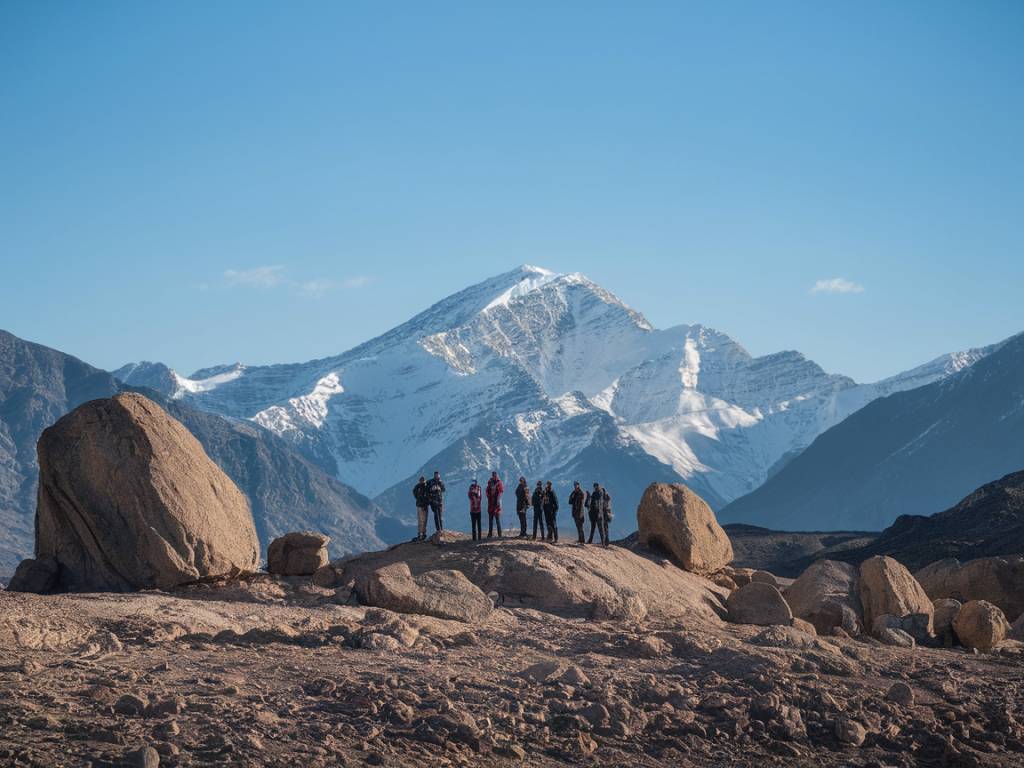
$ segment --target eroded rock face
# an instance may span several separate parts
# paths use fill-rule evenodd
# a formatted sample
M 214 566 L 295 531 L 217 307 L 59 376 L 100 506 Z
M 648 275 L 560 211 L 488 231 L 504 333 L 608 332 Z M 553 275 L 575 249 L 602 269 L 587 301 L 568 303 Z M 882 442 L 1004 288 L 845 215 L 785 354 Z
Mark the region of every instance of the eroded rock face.
M 637 511 L 639 544 L 658 547 L 670 553 L 685 570 L 702 574 L 711 574 L 728 565 L 733 557 L 732 545 L 727 535 L 718 523 L 712 510 L 702 498 L 682 484 L 653 483 L 645 491 Z
M 28 592 L 42 594 L 49 593 L 58 587 L 59 581 L 59 565 L 53 557 L 36 559 L 32 558 L 23 560 L 18 566 L 7 587 L 9 591 Z
M 472 623 L 486 619 L 494 607 L 489 597 L 457 570 L 431 570 L 414 577 L 406 563 L 397 562 L 372 572 L 356 581 L 356 591 L 362 603 L 402 613 L 418 614 Z
M 996 606 L 984 600 L 973 600 L 964 604 L 953 620 L 953 628 L 964 647 L 989 650 L 1009 636 L 1011 628 L 1002 611 Z
M 873 629 L 878 617 L 887 614 L 897 617 L 903 617 L 913 614 L 924 614 L 927 631 L 932 631 L 933 603 L 917 581 L 904 566 L 892 558 L 885 556 L 875 556 L 863 562 L 860 567 L 860 585 L 859 589 L 865 625 Z
M 59 588 L 74 591 L 125 591 L 139 589 L 166 589 L 201 579 L 255 571 L 259 563 L 259 545 L 248 501 L 234 483 L 209 459 L 196 438 L 157 405 L 139 394 L 126 393 L 84 404 L 43 432 L 38 445 L 40 474 L 36 529 L 36 558 L 51 558 L 59 564 Z
M 813 624 L 818 633 L 824 635 L 831 634 L 834 627 L 839 626 L 852 636 L 861 633 L 863 619 L 859 591 L 859 573 L 857 568 L 851 564 L 829 560 L 821 560 L 812 564 L 784 591 L 784 596 L 794 615 Z
M 960 601 L 950 598 L 941 598 L 933 601 L 934 611 L 933 625 L 935 634 L 946 645 L 951 645 L 953 640 L 952 627 L 953 621 L 963 605 Z
M 322 534 L 311 532 L 291 532 L 274 540 L 268 548 L 268 562 L 267 569 L 269 573 L 286 576 L 297 576 L 312 575 L 320 568 L 328 563 L 328 552 L 327 548 L 330 538 Z
M 914 574 L 925 591 L 932 599 L 951 598 L 966 602 L 973 600 L 985 600 L 999 607 L 1007 617 L 1016 617 L 1024 612 L 1024 557 L 1008 557 L 978 558 L 961 564 L 958 560 L 950 558 L 932 563 Z
M 793 616 L 789 606 L 777 588 L 764 582 L 754 581 L 734 591 L 727 600 L 728 619 L 735 623 L 762 625 L 788 625 L 792 623 Z

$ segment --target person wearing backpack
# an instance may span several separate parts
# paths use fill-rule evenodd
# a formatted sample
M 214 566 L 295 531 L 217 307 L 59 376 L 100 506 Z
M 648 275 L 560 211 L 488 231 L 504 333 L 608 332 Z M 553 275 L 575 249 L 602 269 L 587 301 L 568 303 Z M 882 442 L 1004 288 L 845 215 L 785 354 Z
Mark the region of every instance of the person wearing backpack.
M 531 505 L 529 488 L 525 477 L 520 477 L 518 486 L 516 488 L 516 509 L 520 524 L 520 533 L 519 538 L 526 538 L 528 534 L 527 529 L 527 513 Z
M 472 540 L 478 540 L 482 538 L 481 510 L 482 490 L 476 480 L 473 480 L 469 488 L 468 495 L 469 500 L 472 534 Z
M 541 481 L 537 481 L 536 485 L 531 497 L 531 501 L 533 509 L 533 540 L 537 539 L 538 525 L 540 530 L 541 540 L 546 539 L 543 507 L 544 493 L 543 485 Z
M 501 501 L 505 486 L 495 470 L 489 479 L 486 490 L 489 524 L 489 529 L 488 538 L 492 538 L 495 524 L 497 528 L 498 538 L 502 538 L 501 515 L 502 508 Z
M 584 523 L 585 521 L 584 514 L 584 509 L 588 495 L 581 489 L 580 482 L 576 481 L 568 500 L 570 505 L 573 519 L 578 531 L 578 544 L 585 545 Z
M 427 482 L 427 489 L 429 504 L 433 515 L 436 532 L 440 533 L 443 529 L 443 519 L 444 497 L 446 489 L 439 472 L 435 471 L 431 480 Z
M 559 505 L 556 493 L 552 485 L 552 481 L 547 481 L 544 491 L 543 500 L 543 508 L 545 520 L 548 528 L 547 540 L 554 543 L 558 541 L 557 519 L 556 518 Z
M 426 528 L 429 502 L 427 484 L 424 476 L 420 476 L 418 483 L 414 486 L 412 493 L 414 497 L 417 514 L 417 520 L 418 532 L 415 541 L 424 541 L 426 538 Z

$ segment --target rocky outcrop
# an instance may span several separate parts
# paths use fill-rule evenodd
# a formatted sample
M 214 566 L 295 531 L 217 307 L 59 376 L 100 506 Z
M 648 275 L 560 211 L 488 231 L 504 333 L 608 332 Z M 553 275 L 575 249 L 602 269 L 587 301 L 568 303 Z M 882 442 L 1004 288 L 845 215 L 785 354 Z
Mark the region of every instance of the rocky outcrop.
M 724 613 L 726 591 L 704 578 L 682 570 L 664 558 L 615 546 L 609 548 L 556 546 L 526 540 L 508 539 L 474 542 L 453 537 L 441 544 L 408 543 L 330 563 L 316 573 L 317 584 L 328 587 L 365 584 L 371 573 L 394 563 L 404 563 L 414 577 L 436 570 L 457 570 L 486 594 L 495 593 L 497 602 L 505 608 L 526 607 L 566 617 L 600 620 L 635 620 L 639 618 L 690 617 L 717 622 Z
M 905 567 L 891 557 L 877 556 L 868 559 L 861 564 L 859 589 L 865 625 L 874 629 L 875 618 L 886 614 L 897 617 L 903 617 L 913 614 L 924 614 L 928 631 L 932 629 L 933 606 L 932 601 L 921 586 Z
M 783 596 L 775 586 L 759 581 L 753 581 L 731 593 L 727 601 L 728 617 L 730 621 L 737 623 L 761 625 L 788 625 L 792 623 L 793 615 Z
M 984 600 L 973 600 L 964 604 L 953 621 L 953 628 L 964 647 L 989 650 L 1008 637 L 1011 628 L 1002 611 L 996 606 Z
M 40 485 L 36 522 L 36 558 L 53 558 L 59 565 L 59 588 L 74 591 L 121 591 L 152 588 L 163 589 L 198 580 L 255 571 L 259 562 L 258 542 L 248 502 L 232 481 L 209 459 L 194 436 L 156 404 L 138 394 L 125 394 L 84 404 L 43 432 L 39 442 Z
M 682 484 L 652 483 L 645 491 L 637 511 L 639 543 L 644 546 L 660 548 L 669 553 L 686 571 L 710 575 L 728 565 L 733 557 L 732 546 L 727 535 L 718 523 L 712 510 L 703 499 Z
M 55 559 L 51 557 L 37 559 L 31 558 L 21 561 L 7 587 L 10 591 L 46 594 L 57 588 L 59 581 L 59 565 Z
M 862 631 L 863 619 L 859 591 L 859 572 L 855 566 L 837 561 L 823 560 L 810 565 L 784 592 L 784 596 L 794 615 L 813 624 L 819 634 L 831 634 L 834 627 L 838 626 L 851 635 L 857 635 Z
M 269 573 L 286 576 L 300 576 L 311 575 L 328 563 L 328 552 L 327 548 L 330 538 L 322 534 L 311 532 L 292 532 L 273 540 L 268 549 L 267 569 Z
M 356 582 L 356 591 L 362 603 L 402 613 L 418 614 L 470 623 L 482 621 L 492 612 L 493 605 L 488 596 L 465 577 L 461 572 L 454 570 L 431 570 L 414 577 L 406 563 L 398 562 L 371 572 Z
M 999 607 L 1006 616 L 1015 617 L 1024 612 L 1024 556 L 982 558 L 962 563 L 955 559 L 949 558 L 932 563 L 916 572 L 915 576 L 931 599 L 952 598 L 965 602 L 973 600 L 985 600 Z

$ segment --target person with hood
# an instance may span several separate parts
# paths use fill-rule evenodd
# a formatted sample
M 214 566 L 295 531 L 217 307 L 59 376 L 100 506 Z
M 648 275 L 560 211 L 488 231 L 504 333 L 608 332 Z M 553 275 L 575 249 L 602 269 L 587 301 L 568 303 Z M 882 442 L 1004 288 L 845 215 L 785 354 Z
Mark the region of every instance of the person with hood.
M 412 491 L 414 497 L 417 515 L 418 534 L 414 541 L 424 541 L 426 538 L 426 530 L 429 501 L 426 481 L 424 476 L 420 476 L 418 482 L 414 487 Z
M 584 509 L 587 502 L 587 494 L 581 487 L 579 482 L 575 480 L 573 490 L 568 499 L 572 514 L 573 519 L 578 531 L 578 544 L 585 545 L 584 523 L 585 525 Z
M 544 492 L 542 481 L 537 481 L 536 485 L 531 497 L 531 501 L 533 509 L 533 540 L 537 539 L 538 525 L 540 529 L 541 540 L 546 539 L 543 508 Z
M 492 538 L 495 524 L 497 528 L 498 538 L 502 538 L 501 515 L 502 508 L 501 503 L 501 498 L 504 491 L 504 486 L 496 471 L 493 471 L 486 488 L 489 523 L 489 529 L 488 538 Z
M 443 529 L 443 519 L 444 497 L 446 489 L 439 472 L 435 471 L 432 478 L 427 484 L 427 489 L 429 504 L 432 511 L 436 530 L 439 534 Z
M 602 544 L 604 540 L 603 518 L 604 516 L 604 492 L 599 483 L 595 482 L 593 486 L 593 490 L 589 495 L 587 503 L 588 514 L 590 522 L 590 530 L 588 543 L 593 543 L 595 530 L 600 531 Z
M 518 486 L 516 488 L 516 509 L 520 524 L 520 533 L 519 538 L 526 538 L 528 534 L 527 529 L 527 513 L 531 505 L 529 488 L 525 477 L 520 477 Z
M 478 540 L 482 538 L 481 510 L 482 490 L 475 478 L 469 487 L 468 496 L 469 500 L 472 534 L 472 540 Z
M 544 491 L 543 502 L 544 517 L 548 528 L 547 540 L 554 543 L 558 542 L 558 535 L 556 519 L 559 504 L 556 493 L 552 485 L 552 481 L 547 481 Z

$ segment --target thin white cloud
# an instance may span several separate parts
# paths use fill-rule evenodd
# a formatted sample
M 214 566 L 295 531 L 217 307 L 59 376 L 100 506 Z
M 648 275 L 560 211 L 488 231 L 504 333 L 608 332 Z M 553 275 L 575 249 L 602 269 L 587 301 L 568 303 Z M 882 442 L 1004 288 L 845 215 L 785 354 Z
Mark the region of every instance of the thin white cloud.
M 857 283 L 841 277 L 817 280 L 810 290 L 811 294 L 827 293 L 830 294 L 840 294 L 861 293 L 865 290 L 863 285 Z
M 271 288 L 284 283 L 284 266 L 275 265 L 273 266 L 261 266 L 244 270 L 229 269 L 224 272 L 224 277 L 228 284 L 262 288 Z

